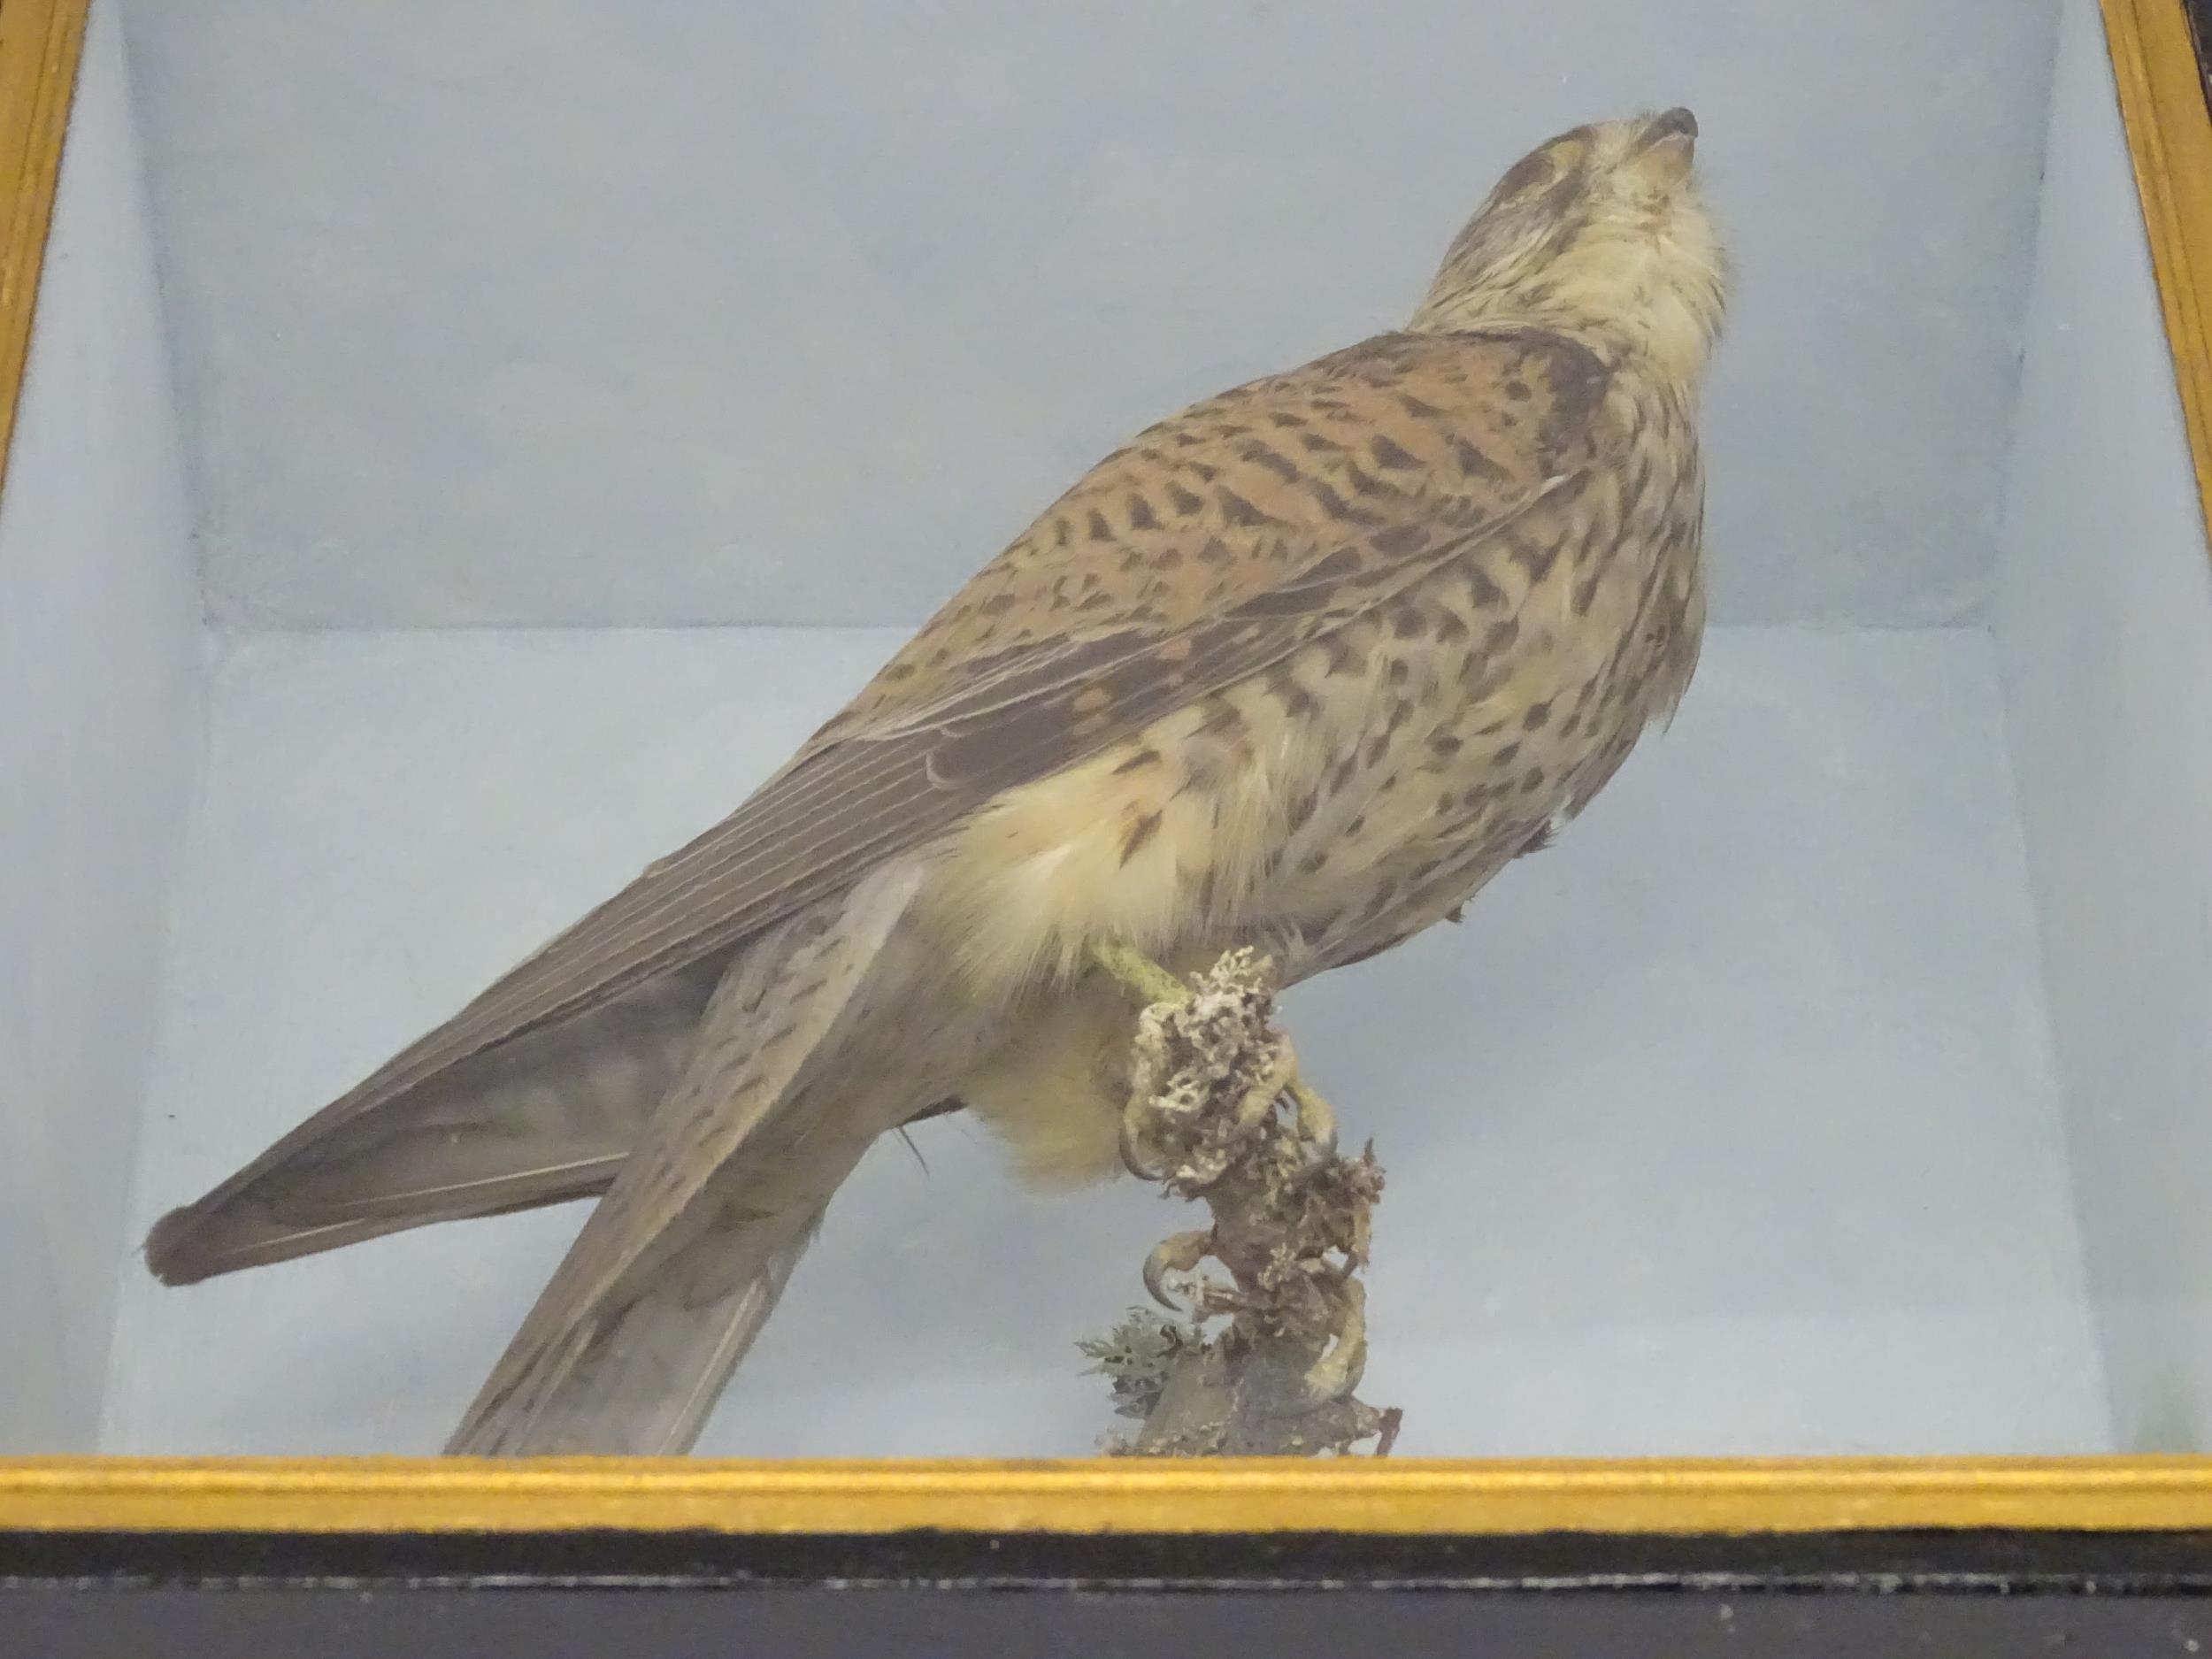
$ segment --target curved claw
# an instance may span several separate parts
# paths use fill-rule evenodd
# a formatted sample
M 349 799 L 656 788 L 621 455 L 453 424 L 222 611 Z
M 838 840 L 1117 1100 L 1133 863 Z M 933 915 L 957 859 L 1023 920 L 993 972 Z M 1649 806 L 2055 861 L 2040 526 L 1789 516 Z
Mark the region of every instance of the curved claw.
M 1179 1314 L 1187 1311 L 1170 1292 L 1165 1277 L 1170 1271 L 1189 1272 L 1196 1269 L 1212 1247 L 1211 1230 L 1184 1232 L 1164 1240 L 1148 1254 L 1142 1269 L 1143 1282 L 1148 1294 L 1162 1306 Z
M 1166 1171 L 1148 1165 L 1141 1150 L 1141 1131 L 1140 1118 L 1145 1102 L 1133 1099 L 1122 1113 L 1118 1137 L 1119 1156 L 1125 1167 L 1141 1181 L 1155 1182 L 1164 1179 Z
M 1301 1079 L 1292 1079 L 1287 1087 L 1297 1106 L 1299 1125 L 1302 1133 L 1311 1144 L 1303 1173 L 1310 1174 L 1317 1171 L 1337 1155 L 1338 1133 L 1334 1111 L 1325 1098 Z
M 1364 1320 L 1364 1287 L 1357 1279 L 1345 1279 L 1340 1287 L 1342 1294 L 1339 1330 L 1333 1346 L 1308 1371 L 1303 1381 L 1310 1401 L 1317 1406 L 1346 1398 L 1356 1388 L 1363 1377 L 1367 1351 Z

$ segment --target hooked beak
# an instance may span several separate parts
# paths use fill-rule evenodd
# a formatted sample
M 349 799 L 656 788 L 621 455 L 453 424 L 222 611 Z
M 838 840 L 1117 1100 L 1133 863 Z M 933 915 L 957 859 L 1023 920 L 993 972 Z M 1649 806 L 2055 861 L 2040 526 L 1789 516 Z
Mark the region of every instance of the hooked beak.
M 1688 109 L 1678 106 L 1648 119 L 1630 151 L 1645 174 L 1669 187 L 1678 184 L 1687 177 L 1693 163 L 1699 123 Z
M 1680 139 L 1687 145 L 1693 145 L 1699 134 L 1698 123 L 1693 112 L 1686 107 L 1677 106 L 1652 118 L 1647 124 L 1638 142 L 1638 149 L 1648 148 L 1671 139 Z

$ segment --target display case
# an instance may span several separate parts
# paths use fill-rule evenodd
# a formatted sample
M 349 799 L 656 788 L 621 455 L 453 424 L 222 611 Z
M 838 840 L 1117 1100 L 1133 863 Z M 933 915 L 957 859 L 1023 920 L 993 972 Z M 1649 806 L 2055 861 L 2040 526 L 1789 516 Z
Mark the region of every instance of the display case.
M 2142 1594 L 2109 1616 L 2190 1624 L 2212 1511 L 2212 125 L 2182 0 L 1928 0 L 1765 12 L 1711 0 L 1560 5 L 717 8 L 10 0 L 0 12 L 1 308 L 13 424 L 0 517 L 0 1514 L 22 1616 L 55 1632 L 209 1617 L 194 1584 L 668 1583 L 672 1643 L 740 1582 L 789 1643 L 939 1639 L 837 1583 L 1118 1585 L 1102 1643 L 1171 1616 L 1131 1586 L 1462 1586 L 1497 1641 L 1605 1642 L 1635 1583 L 1703 1591 L 1636 1615 L 1684 1653 L 1728 1634 L 1718 1601 L 1758 1601 L 1736 1633 L 1783 1652 L 1798 1616 L 1762 1588 L 2122 1584 Z M 1379 1160 L 1361 1397 L 1403 1412 L 1391 1455 L 1308 1462 L 1102 1457 L 1114 1402 L 1079 1350 L 1140 1301 L 1146 1252 L 1189 1219 L 1141 1180 L 1040 1192 L 970 1113 L 918 1121 L 862 1158 L 687 1460 L 473 1461 L 434 1456 L 585 1221 L 580 1203 L 420 1228 L 179 1288 L 146 1271 L 145 1234 L 770 778 L 961 581 L 1099 457 L 1180 404 L 1402 324 L 1449 238 L 1517 155 L 1574 124 L 1678 103 L 1696 109 L 1699 174 L 1731 251 L 1732 299 L 1701 407 L 1710 623 L 1681 709 L 1542 856 L 1512 861 L 1451 926 L 1295 987 L 1280 1013 L 1344 1137 Z M 1937 1631 L 1965 1654 L 1998 1613 L 1862 1607 L 1826 1631 Z M 938 1632 L 1048 1650 L 1054 1629 L 984 1599 Z M 61 1585 L 170 1585 L 101 1613 Z

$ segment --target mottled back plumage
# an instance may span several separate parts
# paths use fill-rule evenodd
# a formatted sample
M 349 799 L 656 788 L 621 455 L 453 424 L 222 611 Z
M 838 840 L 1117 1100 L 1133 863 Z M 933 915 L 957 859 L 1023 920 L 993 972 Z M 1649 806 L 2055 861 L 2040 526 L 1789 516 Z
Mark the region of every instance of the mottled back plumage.
M 1178 962 L 1258 942 L 1295 979 L 1374 953 L 1454 910 L 1500 866 L 1578 811 L 1688 681 L 1703 620 L 1695 397 L 1722 303 L 1718 251 L 1688 175 L 1693 123 L 1678 112 L 1564 134 L 1514 167 L 1454 245 L 1411 326 L 1206 400 L 1148 429 L 1098 465 L 962 589 L 786 766 L 726 820 L 660 863 L 215 1191 L 165 1219 L 148 1243 L 154 1271 L 175 1283 L 433 1220 L 607 1191 L 455 1442 L 465 1450 L 680 1448 L 764 1317 L 837 1184 L 874 1136 L 950 1098 L 974 1106 L 1041 1179 L 1091 1176 L 1109 1165 L 1127 1011 L 1082 972 L 1089 947 L 1112 938 Z

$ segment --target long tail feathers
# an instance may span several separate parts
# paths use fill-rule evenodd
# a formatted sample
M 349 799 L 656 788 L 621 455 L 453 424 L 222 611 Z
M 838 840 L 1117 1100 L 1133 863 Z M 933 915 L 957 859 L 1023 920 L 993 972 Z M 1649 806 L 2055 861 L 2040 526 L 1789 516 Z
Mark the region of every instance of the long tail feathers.
M 674 1081 L 722 964 L 665 977 L 582 1018 L 533 1034 L 454 1066 L 405 1094 L 362 1112 L 320 1114 L 200 1200 L 164 1216 L 147 1238 L 146 1260 L 155 1275 L 172 1286 L 310 1254 L 426 1223 L 497 1213 L 595 1194 L 606 1189 L 652 1112 Z
M 775 1308 L 791 1273 L 820 1223 L 819 1210 L 794 1217 L 762 1217 L 758 1231 L 708 1229 L 672 1257 L 657 1262 L 649 1279 L 631 1301 L 597 1315 L 588 1326 L 565 1328 L 555 1345 L 538 1355 L 522 1389 L 492 1401 L 480 1400 L 445 1448 L 454 1455 L 511 1455 L 584 1453 L 642 1455 L 680 1455 L 691 1449 L 726 1384 Z
M 571 1426 L 549 1438 L 591 1446 L 610 1430 L 627 1437 L 626 1449 L 640 1455 L 680 1455 L 690 1451 L 731 1377 L 779 1302 L 792 1271 L 821 1225 L 818 1210 L 796 1234 L 765 1250 L 749 1278 L 716 1302 L 710 1317 L 676 1304 L 682 1317 L 660 1323 L 678 1345 L 672 1349 L 640 1343 L 634 1351 L 628 1339 L 641 1322 L 635 1316 L 651 1308 L 668 1309 L 673 1299 L 658 1295 L 635 1304 L 626 1340 L 607 1350 L 616 1362 L 590 1387 L 575 1379 L 557 1396 L 571 1417 Z M 641 1358 L 658 1370 L 641 1376 Z
M 887 950 L 918 885 L 914 869 L 889 866 L 756 937 L 713 993 L 681 1074 L 480 1392 L 446 1449 L 480 1455 L 586 1452 L 675 1452 L 687 1449 L 729 1376 L 766 1319 L 833 1193 L 878 1133 L 904 1114 L 883 1097 L 883 1071 L 896 1064 L 875 1016 L 897 997 L 903 974 L 887 966 Z

